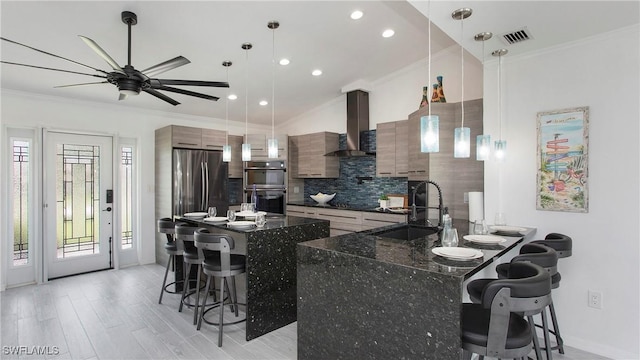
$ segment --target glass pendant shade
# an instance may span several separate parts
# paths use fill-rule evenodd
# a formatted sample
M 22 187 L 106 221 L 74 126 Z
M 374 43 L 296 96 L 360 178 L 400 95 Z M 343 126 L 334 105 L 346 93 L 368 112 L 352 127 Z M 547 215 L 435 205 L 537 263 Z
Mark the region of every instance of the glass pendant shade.
M 268 152 L 268 158 L 278 158 L 278 140 L 274 138 L 273 139 L 269 139 L 267 140 Z
M 223 148 L 223 162 L 230 162 L 232 153 L 231 152 L 231 146 L 229 145 L 224 145 Z
M 439 152 L 439 117 L 436 115 L 432 115 L 428 116 L 422 116 L 420 122 L 421 151 L 424 153 Z
M 503 162 L 505 160 L 506 154 L 506 147 L 507 145 L 506 140 L 499 140 L 495 141 L 494 151 L 494 155 L 495 159 L 499 162 Z
M 251 161 L 251 144 L 242 144 L 242 161 Z
M 470 128 L 466 127 L 461 127 L 459 128 L 455 128 L 454 137 L 454 158 L 470 158 Z
M 491 151 L 491 142 L 490 135 L 478 135 L 476 142 L 476 159 L 479 161 L 489 160 Z

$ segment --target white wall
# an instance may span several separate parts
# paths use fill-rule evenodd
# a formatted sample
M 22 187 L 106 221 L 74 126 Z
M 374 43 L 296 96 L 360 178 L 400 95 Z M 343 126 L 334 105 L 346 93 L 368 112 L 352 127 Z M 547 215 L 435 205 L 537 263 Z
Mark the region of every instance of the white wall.
M 376 124 L 381 123 L 407 119 L 408 115 L 418 110 L 422 96 L 422 88 L 426 85 L 435 83 L 437 75 L 442 75 L 445 95 L 448 102 L 459 102 L 461 98 L 461 55 L 459 46 L 454 46 L 432 55 L 432 80 L 428 82 L 428 64 L 426 58 L 370 83 L 372 88 L 369 92 L 370 120 L 369 129 L 376 129 Z M 341 133 L 346 133 L 346 95 L 342 94 L 333 100 L 292 119 L 281 123 L 278 127 L 278 131 L 292 135 L 325 131 Z M 482 97 L 482 64 L 476 59 L 465 51 L 465 100 L 477 99 Z
M 560 232 L 573 237 L 573 256 L 558 261 L 562 277 L 560 288 L 552 292 L 563 336 L 567 345 L 618 359 L 640 359 L 639 302 L 640 264 L 639 247 L 639 151 L 638 141 L 640 113 L 638 107 L 640 95 L 639 26 L 634 27 L 521 56 L 503 56 L 503 133 L 508 145 L 508 159 L 500 168 L 493 162 L 487 162 L 485 169 L 485 202 L 487 217 L 491 220 L 496 211 L 502 207 L 510 224 L 527 225 L 538 228 L 537 237 L 541 238 L 549 232 Z M 589 105 L 589 210 L 588 214 L 542 211 L 536 211 L 536 112 L 575 107 Z M 495 138 L 498 132 L 497 91 L 497 60 L 485 66 L 485 130 Z M 603 292 L 602 311 L 587 307 L 587 293 L 588 289 Z
M 225 130 L 225 120 L 200 117 L 194 117 L 143 110 L 117 104 L 98 103 L 77 101 L 55 97 L 48 97 L 12 91 L 3 89 L 1 93 L 2 106 L 1 111 L 2 126 L 7 127 L 32 128 L 40 127 L 50 129 L 109 134 L 137 139 L 139 152 L 139 170 L 141 217 L 139 226 L 142 248 L 139 254 L 140 264 L 155 262 L 155 241 L 154 162 L 154 133 L 155 129 L 172 124 Z M 244 123 L 229 122 L 229 134 L 243 135 L 245 129 Z M 271 128 L 252 126 L 252 131 L 265 132 Z

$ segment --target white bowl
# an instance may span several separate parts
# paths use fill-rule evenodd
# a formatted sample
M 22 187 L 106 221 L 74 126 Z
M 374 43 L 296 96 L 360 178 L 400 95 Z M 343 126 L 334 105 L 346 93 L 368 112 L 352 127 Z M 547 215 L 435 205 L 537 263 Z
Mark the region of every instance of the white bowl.
M 336 193 L 332 194 L 327 194 L 319 193 L 315 195 L 310 195 L 310 197 L 321 205 L 325 205 L 335 197 Z

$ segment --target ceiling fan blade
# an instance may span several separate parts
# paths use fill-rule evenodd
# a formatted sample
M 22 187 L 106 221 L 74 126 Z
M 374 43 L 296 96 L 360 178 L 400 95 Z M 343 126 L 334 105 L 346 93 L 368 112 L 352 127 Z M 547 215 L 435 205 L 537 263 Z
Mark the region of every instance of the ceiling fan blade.
M 224 87 L 228 88 L 229 84 L 226 82 L 202 81 L 190 80 L 180 80 L 158 79 L 150 79 L 150 83 L 153 87 L 171 85 L 197 86 L 216 87 Z
M 177 57 L 172 59 L 158 64 L 141 71 L 144 74 L 148 77 L 152 77 L 173 69 L 190 63 L 190 61 L 182 56 Z
M 77 74 L 84 75 L 101 78 L 108 78 L 105 76 L 99 75 L 66 70 L 53 68 L 38 66 L 26 64 L 17 63 L 5 61 L 0 61 L 0 63 L 15 65 L 34 68 L 63 72 Z
M 79 35 L 80 38 L 95 52 L 102 58 L 111 66 L 113 70 L 121 73 L 126 74 L 123 69 L 119 66 L 115 60 L 108 55 L 100 46 L 91 39 L 85 36 Z
M 153 89 L 167 91 L 196 97 L 215 101 L 219 100 L 219 97 L 217 97 L 192 91 L 175 88 L 171 87 L 163 86 L 159 86 L 157 87 L 153 87 Z
M 101 82 L 97 82 L 83 83 L 64 85 L 54 86 L 54 88 L 60 88 L 71 87 L 87 85 L 101 84 L 105 84 L 109 82 L 107 81 L 103 81 Z
M 99 69 L 93 67 L 64 57 L 44 51 L 24 44 L 15 41 L 2 37 L 0 37 L 2 40 L 18 45 L 28 48 L 32 50 L 52 56 L 58 58 L 77 64 L 94 70 L 105 74 L 109 74 L 103 70 Z
M 152 95 L 171 104 L 175 106 L 180 104 L 180 103 L 173 99 L 151 88 L 146 88 L 141 90 Z

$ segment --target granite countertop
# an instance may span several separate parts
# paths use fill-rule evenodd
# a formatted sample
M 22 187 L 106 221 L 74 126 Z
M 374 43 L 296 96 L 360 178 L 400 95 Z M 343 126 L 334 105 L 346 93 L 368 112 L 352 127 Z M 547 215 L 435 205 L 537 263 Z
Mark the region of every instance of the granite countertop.
M 326 221 L 326 220 L 307 218 L 277 214 L 268 214 L 266 224 L 262 227 L 254 227 L 246 229 L 227 226 L 227 222 L 219 223 L 212 223 L 204 221 L 201 219 L 196 220 L 187 218 L 180 216 L 175 216 L 174 219 L 192 223 L 205 225 L 208 227 L 213 227 L 227 230 L 239 233 L 244 233 L 257 232 L 269 230 L 280 229 L 321 222 Z M 242 218 L 237 218 L 236 221 L 240 221 L 245 220 Z
M 329 238 L 308 241 L 298 245 L 340 253 L 342 255 L 364 257 L 387 263 L 416 269 L 422 271 L 444 273 L 465 279 L 471 276 L 514 247 L 526 237 L 535 233 L 535 229 L 529 228 L 520 236 L 500 236 L 507 240 L 500 245 L 484 245 L 473 243 L 463 239 L 463 236 L 468 234 L 468 220 L 454 220 L 454 227 L 458 230 L 459 238 L 459 246 L 477 249 L 483 251 L 484 257 L 472 260 L 464 261 L 453 260 L 438 256 L 432 253 L 431 249 L 441 246 L 438 229 L 400 224 L 396 224 L 357 233 L 343 235 Z M 391 237 L 407 228 L 418 229 L 432 229 L 432 235 L 419 236 L 411 240 L 403 240 Z
M 409 213 L 409 209 L 406 209 L 406 212 L 392 212 L 387 209 L 383 210 L 378 207 L 374 206 L 369 207 L 357 206 L 348 206 L 350 205 L 339 206 L 328 204 L 330 205 L 321 205 L 315 202 L 306 200 L 297 202 L 295 201 L 286 203 L 289 205 L 302 206 L 315 208 L 328 209 L 345 210 L 358 211 L 379 213 L 398 214 L 405 214 Z

